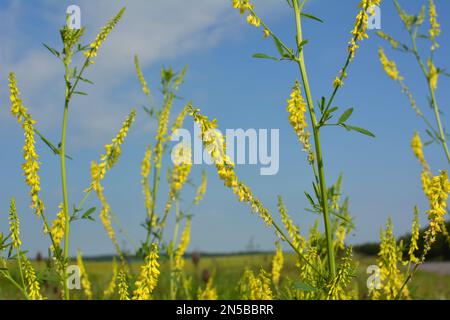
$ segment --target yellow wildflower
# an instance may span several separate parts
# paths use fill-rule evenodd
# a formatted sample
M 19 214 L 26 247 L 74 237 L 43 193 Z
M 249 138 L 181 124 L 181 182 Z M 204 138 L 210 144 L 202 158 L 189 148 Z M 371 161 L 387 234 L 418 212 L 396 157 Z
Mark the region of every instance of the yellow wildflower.
M 122 8 L 116 16 L 112 19 L 103 27 L 101 31 L 97 36 L 95 40 L 90 44 L 90 49 L 84 52 L 84 55 L 89 59 L 90 63 L 96 63 L 91 59 L 97 56 L 99 48 L 100 48 L 101 44 L 105 41 L 107 37 L 114 28 L 118 23 L 122 17 L 123 13 L 125 12 L 125 8 Z
M 376 299 L 380 298 L 380 293 L 383 292 L 385 299 L 390 300 L 395 299 L 399 294 L 404 298 L 408 298 L 409 294 L 407 286 L 404 287 L 400 294 L 400 290 L 404 283 L 404 277 L 398 265 L 402 262 L 402 252 L 400 248 L 396 243 L 396 239 L 393 233 L 393 228 L 392 221 L 389 219 L 387 223 L 386 229 L 381 231 L 380 240 L 380 250 L 378 254 L 378 266 L 380 269 L 380 276 L 381 292 L 377 291 L 374 287 L 370 292 L 372 298 Z
M 389 42 L 391 46 L 395 49 L 399 47 L 399 42 L 393 38 L 389 35 L 381 31 L 378 31 L 377 34 L 380 37 L 385 40 Z
M 430 229 L 433 236 L 437 233 L 441 231 L 441 225 L 444 220 L 444 216 L 446 213 L 447 205 L 447 201 L 450 190 L 450 182 L 448 179 L 448 174 L 446 170 L 442 170 L 439 175 L 433 177 L 429 172 L 425 171 L 422 174 L 422 185 L 424 193 L 428 199 L 430 208 L 427 212 L 430 223 Z
M 207 186 L 207 179 L 205 171 L 202 171 L 201 183 L 199 187 L 197 188 L 196 195 L 194 201 L 195 204 L 199 204 L 203 197 L 206 192 Z
M 82 257 L 81 252 L 77 251 L 77 264 L 80 272 L 81 284 L 82 287 L 87 299 L 91 300 L 93 298 L 92 287 L 88 277 Z
M 272 291 L 270 287 L 270 279 L 267 273 L 261 268 L 259 275 L 255 276 L 252 270 L 246 269 L 240 283 L 239 287 L 241 295 L 241 299 L 246 300 L 272 300 Z
M 380 5 L 381 0 L 362 0 L 359 5 L 360 10 L 356 18 L 355 24 L 353 30 L 350 32 L 353 36 L 349 43 L 349 47 L 350 59 L 353 59 L 356 53 L 356 50 L 359 48 L 358 41 L 362 41 L 363 39 L 368 38 L 368 34 L 367 34 L 369 14 L 367 13 L 374 13 L 370 12 L 372 7 Z
M 174 167 L 172 173 L 170 177 L 169 197 L 165 209 L 166 213 L 170 212 L 170 210 L 178 192 L 180 191 L 187 180 L 192 167 L 191 152 L 191 145 L 177 145 L 172 152 L 172 159 L 174 163 Z
M 118 287 L 119 299 L 122 300 L 130 300 L 128 284 L 127 277 L 127 275 L 124 269 L 122 267 L 118 275 Z
M 265 39 L 269 37 L 270 36 L 270 32 L 266 27 L 263 31 L 263 36 Z
M 151 215 L 152 207 L 152 202 L 153 200 L 149 183 L 148 179 L 151 171 L 151 163 L 152 149 L 150 145 L 146 150 L 144 157 L 141 164 L 141 181 L 145 202 L 145 206 L 147 213 L 147 214 L 150 218 Z
M 430 59 L 428 59 L 428 65 L 429 71 L 428 76 L 427 76 L 430 83 L 431 89 L 434 91 L 436 91 L 438 85 L 439 75 L 438 69 L 435 66 L 432 60 Z
M 232 3 L 233 8 L 238 9 L 242 15 L 243 14 L 245 13 L 247 9 L 253 8 L 253 7 L 249 2 L 249 0 L 233 0 Z
M 113 272 L 112 277 L 107 288 L 104 292 L 104 296 L 107 297 L 109 297 L 113 295 L 115 291 L 118 278 L 118 266 L 116 261 L 114 257 L 113 262 L 113 269 L 112 267 Z
M 279 196 L 278 199 L 278 208 L 283 224 L 285 227 L 287 231 L 293 245 L 298 251 L 302 251 L 304 249 L 306 241 L 305 240 L 300 234 L 300 231 L 298 226 L 294 224 L 286 209 L 281 196 Z
M 429 33 L 430 39 L 433 43 L 432 48 L 433 51 L 437 48 L 439 48 L 439 44 L 437 44 L 436 39 L 440 34 L 441 32 L 440 25 L 437 20 L 437 12 L 436 7 L 433 0 L 429 0 L 429 18 L 430 26 Z
M 14 198 L 12 198 L 10 203 L 9 218 L 9 230 L 11 234 L 11 238 L 12 242 L 14 248 L 18 249 L 21 247 L 22 243 L 20 237 L 20 221 L 17 214 L 16 207 L 16 203 Z
M 230 188 L 238 196 L 239 201 L 247 203 L 251 206 L 253 212 L 259 213 L 260 217 L 265 221 L 269 227 L 272 223 L 272 217 L 270 213 L 262 204 L 260 200 L 253 195 L 250 188 L 243 183 L 239 181 L 234 170 L 234 164 L 226 154 L 226 145 L 223 136 L 215 130 L 217 126 L 216 121 L 211 121 L 205 116 L 200 113 L 200 110 L 193 108 L 190 104 L 189 108 L 189 112 L 201 129 L 201 138 L 205 147 L 215 164 L 218 175 L 223 180 L 225 185 Z
M 34 300 L 42 300 L 44 299 L 40 292 L 40 285 L 36 276 L 35 270 L 34 269 L 31 263 L 27 258 L 26 256 L 21 253 L 19 254 L 22 254 L 22 265 L 26 281 L 27 281 L 27 291 L 29 299 Z
M 177 249 L 175 253 L 174 262 L 174 267 L 177 271 L 181 271 L 183 269 L 185 260 L 184 259 L 184 255 L 188 246 L 190 241 L 191 221 L 189 218 L 186 222 L 186 224 L 180 239 L 180 242 Z
M 333 82 L 333 86 L 334 88 L 338 88 L 342 87 L 344 83 L 343 84 L 343 80 L 339 77 L 336 77 L 334 81 Z
M 276 251 L 272 261 L 272 283 L 277 287 L 280 281 L 281 272 L 283 267 L 284 260 L 282 248 L 279 242 L 278 244 L 277 242 Z
M 35 210 L 36 215 L 40 216 L 44 209 L 43 201 L 39 198 L 40 186 L 40 181 L 39 172 L 40 166 L 39 161 L 39 157 L 36 150 L 35 131 L 34 126 L 36 122 L 32 118 L 24 106 L 22 102 L 14 73 L 10 73 L 9 76 L 10 100 L 12 105 L 11 108 L 11 112 L 17 119 L 18 123 L 21 123 L 25 137 L 25 143 L 23 149 L 23 156 L 25 161 L 22 165 L 23 174 L 25 177 L 26 183 L 30 188 L 31 204 L 31 208 Z
M 212 276 L 208 281 L 205 288 L 202 291 L 199 287 L 198 300 L 217 300 L 218 297 L 216 288 L 214 286 Z
M 170 93 L 161 111 L 158 121 L 158 127 L 156 137 L 156 143 L 154 151 L 154 160 L 153 160 L 155 168 L 158 170 L 161 168 L 162 164 L 163 146 L 166 136 L 168 129 L 168 125 L 170 118 L 170 113 L 173 103 L 174 95 Z
M 314 156 L 312 151 L 312 147 L 310 143 L 310 133 L 307 131 L 306 112 L 307 109 L 306 104 L 301 94 L 300 85 L 298 81 L 296 83 L 292 90 L 290 97 L 287 101 L 287 107 L 286 109 L 289 114 L 289 121 L 297 135 L 299 140 L 303 145 L 303 151 L 308 152 L 308 159 L 311 164 L 314 160 Z
M 389 77 L 396 81 L 402 81 L 404 77 L 400 76 L 400 75 L 395 62 L 388 59 L 384 52 L 382 48 L 380 46 L 379 51 L 379 55 L 380 61 L 384 69 L 384 70 Z
M 136 288 L 134 292 L 133 299 L 136 300 L 149 300 L 153 292 L 157 285 L 160 273 L 158 260 L 159 258 L 157 245 L 153 242 L 149 255 L 146 257 L 145 262 L 141 269 L 139 280 L 137 280 L 135 284 Z
M 335 247 L 340 249 L 343 250 L 345 249 L 345 240 L 347 231 L 344 225 L 342 225 L 342 224 L 338 226 L 335 233 Z
M 50 233 L 52 236 L 53 241 L 55 245 L 59 246 L 64 236 L 65 232 L 65 218 L 64 207 L 62 203 L 59 206 L 59 212 L 58 212 L 55 220 L 54 220 L 50 229 Z M 53 244 L 52 246 L 52 250 L 54 250 L 57 248 L 53 248 Z
M 136 111 L 134 108 L 127 117 L 123 123 L 121 128 L 117 135 L 113 138 L 111 144 L 105 145 L 104 150 L 105 148 L 105 154 L 100 157 L 101 161 L 106 163 L 106 170 L 111 169 L 117 162 L 121 154 L 121 147 L 124 141 L 131 126 L 135 120 L 136 115 Z
M 411 146 L 414 154 L 421 164 L 425 171 L 430 171 L 429 166 L 425 159 L 423 151 L 423 145 L 419 135 L 416 131 L 411 142 Z
M 146 81 L 141 68 L 140 66 L 139 59 L 137 55 L 136 54 L 134 59 L 135 65 L 135 67 L 137 74 L 139 80 L 142 87 L 142 91 L 143 91 L 145 95 L 149 96 L 150 95 L 150 91 L 149 89 Z
M 259 28 L 261 24 L 261 22 L 260 18 L 256 16 L 252 13 L 250 13 L 247 17 L 247 22 L 251 25 L 255 26 L 255 27 Z
M 418 242 L 420 234 L 420 230 L 419 217 L 417 206 L 415 209 L 414 218 L 411 231 L 411 237 L 408 254 L 410 259 L 409 258 L 410 262 L 415 263 L 419 263 L 419 259 L 415 256 L 415 252 L 419 249 Z

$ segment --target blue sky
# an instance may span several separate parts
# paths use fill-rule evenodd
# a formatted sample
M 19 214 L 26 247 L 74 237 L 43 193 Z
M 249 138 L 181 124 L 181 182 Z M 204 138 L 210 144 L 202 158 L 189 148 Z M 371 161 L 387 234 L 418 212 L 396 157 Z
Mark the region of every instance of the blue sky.
M 98 158 L 104 144 L 110 140 L 131 108 L 140 106 L 146 102 L 134 73 L 132 56 L 138 53 L 149 85 L 156 96 L 161 65 L 179 68 L 189 64 L 189 71 L 180 93 L 212 118 L 216 117 L 221 128 L 280 129 L 280 170 L 276 176 L 259 176 L 259 166 L 240 166 L 237 172 L 272 211 L 276 214 L 276 196 L 280 193 L 304 233 L 316 218 L 303 209 L 308 205 L 302 191 L 310 189 L 311 173 L 287 119 L 284 103 L 298 74 L 294 65 L 250 58 L 255 52 L 275 53 L 272 41 L 262 39 L 261 31 L 249 26 L 226 0 L 182 0 L 84 1 L 35 1 L 5 0 L 0 2 L 0 106 L 0 220 L 0 230 L 7 230 L 7 212 L 9 199 L 16 196 L 22 222 L 23 241 L 32 254 L 38 251 L 45 252 L 48 243 L 41 235 L 41 225 L 27 207 L 29 201 L 21 173 L 23 135 L 20 128 L 10 115 L 7 88 L 7 72 L 16 72 L 23 99 L 38 122 L 39 128 L 54 141 L 58 141 L 63 99 L 62 66 L 43 48 L 42 43 L 60 47 L 58 28 L 64 23 L 66 6 L 73 4 L 81 6 L 83 23 L 87 28 L 86 41 L 93 39 L 99 28 L 124 5 L 128 8 L 123 20 L 102 48 L 95 66 L 86 75 L 95 82 L 95 87 L 84 87 L 90 96 L 76 98 L 70 111 L 69 152 L 75 159 L 69 163 L 70 201 L 75 204 L 83 197 L 82 191 L 89 183 L 89 162 Z M 349 71 L 349 76 L 335 103 L 342 108 L 355 107 L 352 124 L 370 129 L 378 136 L 374 139 L 335 128 L 326 129 L 323 134 L 328 183 L 335 180 L 340 172 L 344 172 L 343 191 L 349 198 L 357 229 L 348 237 L 351 243 L 377 240 L 380 228 L 392 216 L 397 235 L 409 230 L 414 204 L 426 211 L 426 202 L 420 188 L 420 169 L 410 150 L 410 140 L 415 130 L 422 130 L 424 126 L 411 110 L 396 84 L 387 78 L 378 62 L 377 47 L 385 44 L 369 31 L 370 38 L 363 43 Z M 205 200 L 195 211 L 190 250 L 225 251 L 244 250 L 251 239 L 262 249 L 273 249 L 274 234 L 244 205 L 237 203 L 233 194 L 223 186 L 212 169 L 195 166 L 191 175 L 197 183 L 202 169 L 207 169 L 209 184 Z M 314 99 L 329 95 L 332 81 L 344 62 L 347 44 L 357 11 L 357 1 L 311 0 L 306 7 L 308 11 L 322 18 L 325 24 L 304 20 L 304 35 L 309 41 L 305 53 Z M 145 216 L 139 181 L 140 162 L 146 145 L 152 141 L 155 127 L 139 109 L 138 119 L 127 141 L 120 163 L 108 176 L 105 182 L 107 196 L 114 211 L 135 243 L 144 237 L 144 230 L 139 226 Z M 78 222 L 74 225 L 71 252 L 80 249 L 87 255 L 112 253 L 113 248 L 98 220 L 94 222 Z M 295 26 L 292 15 L 284 0 L 255 1 L 256 9 L 276 33 L 287 42 L 293 43 Z M 55 217 L 60 197 L 58 161 L 43 144 L 38 144 L 42 165 L 42 193 L 49 217 Z M 402 55 L 387 49 L 389 56 L 394 57 L 421 106 L 426 106 L 425 82 L 411 56 Z M 443 32 L 440 38 L 441 47 L 436 56 L 437 65 L 444 67 L 450 52 L 450 25 L 445 13 L 450 12 L 450 2 L 436 0 Z M 390 0 L 382 2 L 382 30 L 406 41 L 406 34 Z M 434 168 L 447 168 L 439 147 L 432 146 L 426 149 L 426 156 Z M 440 78 L 438 97 L 445 114 L 450 97 L 448 78 Z M 400 1 L 409 12 L 417 12 L 426 1 Z M 177 111 L 184 105 L 181 100 L 176 106 Z M 131 250 L 133 245 L 124 241 L 125 246 Z M 448 118 L 444 115 L 444 124 L 448 127 Z M 88 205 L 98 205 L 94 198 Z M 185 125 L 192 129 L 192 121 Z M 192 190 L 185 194 L 187 200 Z

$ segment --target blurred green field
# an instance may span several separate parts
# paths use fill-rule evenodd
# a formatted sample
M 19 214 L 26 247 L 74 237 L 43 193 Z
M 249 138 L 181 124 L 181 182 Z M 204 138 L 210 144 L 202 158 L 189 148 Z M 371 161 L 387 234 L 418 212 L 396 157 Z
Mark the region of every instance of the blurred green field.
M 214 278 L 214 283 L 218 291 L 219 299 L 239 299 L 237 287 L 241 275 L 246 267 L 258 271 L 261 266 L 266 270 L 270 272 L 272 255 L 268 254 L 256 254 L 252 255 L 223 256 L 213 257 L 201 257 L 196 268 L 190 258 L 186 260 L 185 273 L 192 278 L 191 294 L 195 297 L 199 286 L 204 286 L 203 279 L 207 273 Z M 450 299 L 450 275 L 440 275 L 432 272 L 418 271 L 409 287 L 413 299 Z M 111 262 L 101 262 L 85 261 L 86 267 L 93 289 L 95 299 L 101 299 L 112 275 L 112 267 Z M 368 276 L 366 272 L 367 266 L 374 264 L 374 259 L 370 257 L 357 257 L 356 282 L 360 299 L 367 299 L 366 281 Z M 281 287 L 291 279 L 295 281 L 297 270 L 295 263 L 295 255 L 286 254 L 281 280 Z M 167 262 L 162 262 L 160 283 L 154 295 L 154 299 L 168 299 L 169 280 L 167 270 Z M 18 299 L 22 298 L 15 288 L 4 280 L 0 278 L 0 299 Z M 45 286 L 44 293 L 50 299 L 58 299 L 58 292 L 50 281 Z M 45 263 L 34 263 L 42 278 L 45 268 Z M 78 290 L 72 290 L 71 295 L 76 299 L 82 299 L 84 295 Z M 134 273 L 138 273 L 139 263 L 132 262 L 131 266 Z

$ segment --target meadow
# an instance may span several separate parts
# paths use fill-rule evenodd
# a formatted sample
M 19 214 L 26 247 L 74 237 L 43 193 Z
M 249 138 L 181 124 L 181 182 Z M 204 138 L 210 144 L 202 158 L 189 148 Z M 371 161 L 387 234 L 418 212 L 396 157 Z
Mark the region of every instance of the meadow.
M 220 294 L 217 298 L 227 300 L 240 300 L 238 285 L 244 269 L 249 268 L 256 272 L 261 268 L 270 269 L 273 254 L 267 253 L 259 254 L 243 254 L 227 256 L 201 257 L 196 265 L 191 257 L 187 257 L 185 273 L 192 278 L 192 288 L 190 292 L 190 297 L 182 296 L 181 299 L 196 297 L 198 288 L 204 286 L 207 279 L 213 275 L 217 289 Z M 436 299 L 443 300 L 450 299 L 450 272 L 443 274 L 431 272 L 419 271 L 411 283 L 411 295 L 413 299 L 424 300 Z M 94 297 L 100 299 L 103 295 L 103 290 L 107 287 L 112 275 L 111 261 L 92 261 L 88 260 L 85 265 L 93 287 Z M 366 282 L 367 278 L 367 266 L 375 264 L 375 258 L 371 257 L 358 255 L 355 259 L 357 260 L 357 267 L 355 273 L 357 285 L 360 289 L 358 299 L 369 299 Z M 284 284 L 295 279 L 298 271 L 295 265 L 296 259 L 295 254 L 286 254 L 285 266 L 282 271 L 280 285 Z M 168 274 L 169 267 L 167 262 L 162 262 L 161 267 L 162 274 L 159 287 L 154 294 L 154 299 L 169 299 L 169 279 Z M 2 281 L 0 288 L 0 299 L 22 299 L 13 286 L 9 285 L 6 281 Z M 45 287 L 45 293 L 49 298 L 58 299 L 59 295 L 58 288 L 55 284 Z M 45 270 L 44 262 L 33 262 L 38 272 Z M 73 290 L 73 299 L 83 299 L 83 293 L 79 290 Z M 139 262 L 131 262 L 131 268 L 137 272 L 139 268 Z M 280 299 L 287 298 L 280 295 Z

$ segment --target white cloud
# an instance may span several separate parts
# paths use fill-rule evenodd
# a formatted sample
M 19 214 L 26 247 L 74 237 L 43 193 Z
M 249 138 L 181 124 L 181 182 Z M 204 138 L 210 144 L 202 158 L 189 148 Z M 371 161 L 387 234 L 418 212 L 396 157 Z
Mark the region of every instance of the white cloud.
M 204 50 L 213 46 L 228 35 L 232 35 L 238 21 L 242 18 L 232 10 L 230 2 L 226 0 L 136 0 L 120 1 L 100 0 L 94 1 L 82 0 L 77 2 L 82 11 L 82 22 L 88 29 L 85 39 L 93 39 L 100 28 L 105 22 L 117 13 L 122 6 L 126 6 L 127 10 L 121 22 L 101 48 L 97 63 L 89 72 L 88 76 L 96 83 L 94 88 L 86 88 L 90 96 L 78 98 L 73 109 L 71 126 L 77 130 L 78 141 L 82 146 L 107 141 L 116 130 L 125 115 L 136 102 L 135 98 L 137 90 L 112 94 L 112 90 L 120 88 L 134 76 L 133 54 L 139 54 L 143 69 L 167 59 L 171 59 L 199 50 Z M 42 2 L 40 6 L 24 1 L 13 1 L 0 16 L 3 25 L 0 34 L 2 41 L 2 47 L 7 46 L 0 53 L 0 64 L 16 72 L 25 102 L 29 103 L 32 111 L 40 124 L 46 129 L 56 129 L 62 105 L 62 67 L 43 47 L 27 48 L 25 41 L 33 31 L 33 24 L 19 24 L 25 17 L 38 20 L 48 24 L 47 30 L 55 30 L 52 39 L 57 35 L 56 31 L 64 19 L 64 9 L 69 3 L 48 0 Z M 266 0 L 258 4 L 261 11 L 266 11 L 282 4 L 275 0 Z M 7 85 L 3 74 L 0 79 L 2 86 Z M 0 123 L 4 123 L 4 110 L 0 115 Z M 0 103 L 7 103 L 4 94 L 0 99 Z M 53 43 L 59 43 L 59 39 L 54 39 Z

